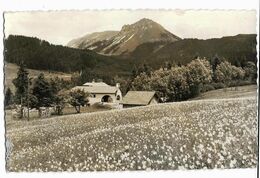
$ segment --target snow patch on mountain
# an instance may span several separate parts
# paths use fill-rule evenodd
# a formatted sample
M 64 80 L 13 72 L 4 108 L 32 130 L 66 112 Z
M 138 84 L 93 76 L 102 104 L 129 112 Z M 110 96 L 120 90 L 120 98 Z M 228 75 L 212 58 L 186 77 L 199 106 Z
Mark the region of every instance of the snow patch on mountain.
M 125 41 L 123 42 L 125 43 L 131 39 L 132 39 L 135 34 L 133 34 Z

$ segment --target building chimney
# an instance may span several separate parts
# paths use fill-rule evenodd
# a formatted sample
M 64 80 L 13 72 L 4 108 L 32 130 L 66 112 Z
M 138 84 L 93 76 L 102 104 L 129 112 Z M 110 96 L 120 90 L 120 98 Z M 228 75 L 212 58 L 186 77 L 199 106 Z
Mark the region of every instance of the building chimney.
M 116 83 L 116 87 L 119 88 L 120 88 L 120 83 Z

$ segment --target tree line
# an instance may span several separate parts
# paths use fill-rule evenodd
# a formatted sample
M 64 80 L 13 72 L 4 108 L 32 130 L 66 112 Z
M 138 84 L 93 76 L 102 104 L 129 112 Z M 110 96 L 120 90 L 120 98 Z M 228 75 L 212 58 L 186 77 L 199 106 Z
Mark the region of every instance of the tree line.
M 157 92 L 164 102 L 181 101 L 197 96 L 201 92 L 222 88 L 249 84 L 256 83 L 257 73 L 256 65 L 252 62 L 247 62 L 244 67 L 238 67 L 223 59 L 218 59 L 220 58 L 216 57 L 211 60 L 196 58 L 186 65 L 165 65 L 158 70 L 153 71 L 148 67 L 141 67 L 146 70 L 140 70 L 137 74 L 135 69 L 131 78 L 126 85 L 126 90 L 149 91 L 153 90 Z
M 240 34 L 240 35 L 218 38 L 204 40 L 196 39 L 185 39 L 174 42 L 175 43 L 162 44 L 160 42 L 154 43 L 145 43 L 140 45 L 132 52 L 132 56 L 136 58 L 137 61 L 149 61 L 149 65 L 152 67 L 159 66 L 166 61 L 179 63 L 184 64 L 188 63 L 197 56 L 202 56 L 208 58 L 212 58 L 216 53 L 219 58 L 225 58 L 233 65 L 240 67 L 245 67 L 246 63 L 249 61 L 257 63 L 257 51 L 256 47 L 257 41 L 257 34 Z M 164 46 L 157 50 L 160 45 Z
M 216 57 L 211 60 L 196 58 L 186 65 L 165 63 L 160 69 L 154 70 L 146 64 L 133 68 L 131 77 L 126 79 L 116 76 L 113 81 L 115 83 L 119 82 L 123 94 L 130 90 L 143 91 L 156 91 L 161 98 L 163 102 L 182 101 L 196 96 L 201 92 L 222 88 L 256 83 L 257 73 L 256 65 L 252 62 L 247 62 L 243 68 L 232 65 L 227 61 Z M 47 80 L 42 72 L 36 79 L 29 78 L 29 74 L 23 62 L 18 69 L 17 76 L 13 81 L 16 89 L 14 95 L 8 87 L 5 94 L 5 106 L 7 107 L 13 104 L 20 105 L 21 108 L 26 107 L 30 110 L 34 108 L 40 110 L 41 107 L 55 107 L 55 112 L 58 116 L 62 114 L 66 103 L 68 103 L 74 107 L 77 113 L 80 113 L 81 106 L 86 106 L 89 102 L 88 97 L 91 95 L 80 90 L 69 90 L 74 86 L 76 86 L 79 81 L 84 82 L 80 75 L 73 81 L 67 82 L 58 78 Z M 19 114 L 23 117 L 23 113 Z M 22 108 L 20 112 L 23 112 Z
M 5 39 L 4 44 L 5 49 L 4 52 L 5 61 L 19 65 L 23 61 L 26 66 L 31 69 L 53 71 L 59 71 L 73 74 L 74 83 L 80 85 L 87 81 L 91 81 L 94 79 L 100 79 L 109 84 L 113 84 L 115 79 L 127 80 L 132 77 L 131 72 L 132 69 L 137 71 L 141 67 L 134 67 L 139 66 L 143 67 L 143 63 L 148 67 L 155 69 L 159 69 L 163 62 L 168 63 L 168 69 L 172 65 L 186 65 L 197 56 L 204 56 L 210 58 L 217 54 L 222 58 L 226 58 L 233 65 L 244 68 L 249 60 L 256 64 L 257 59 L 256 42 L 256 35 L 239 35 L 232 37 L 226 37 L 219 39 L 200 40 L 194 39 L 186 39 L 176 42 L 168 44 L 160 50 L 153 54 L 153 50 L 158 48 L 159 43 L 146 43 L 139 46 L 137 48 L 130 56 L 105 56 L 98 54 L 93 51 L 70 48 L 65 46 L 51 44 L 48 42 L 37 38 L 15 35 L 9 35 L 7 39 Z M 131 87 L 129 83 L 127 89 Z
M 10 89 L 11 88 L 7 88 L 5 95 L 5 101 L 4 103 L 6 108 L 14 104 L 16 105 L 20 105 L 20 118 L 24 117 L 24 106 L 29 110 L 34 108 L 40 111 L 41 107 L 55 107 L 55 114 L 61 115 L 66 103 L 68 103 L 72 105 L 79 114 L 80 110 L 80 107 L 86 105 L 88 102 L 88 98 L 89 94 L 78 90 L 73 91 L 69 92 L 69 96 L 63 92 L 65 88 L 65 90 L 69 90 L 69 88 L 66 88 L 62 79 L 56 78 L 48 80 L 45 77 L 43 73 L 40 73 L 36 79 L 29 78 L 29 73 L 22 62 L 17 73 L 17 77 L 12 81 L 15 87 L 15 91 L 14 95 Z

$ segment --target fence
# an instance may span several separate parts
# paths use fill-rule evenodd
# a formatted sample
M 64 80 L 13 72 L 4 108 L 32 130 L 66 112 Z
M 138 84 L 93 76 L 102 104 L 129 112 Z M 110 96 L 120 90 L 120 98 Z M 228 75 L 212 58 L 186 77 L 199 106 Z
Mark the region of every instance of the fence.
M 55 107 L 41 107 L 37 110 L 38 109 L 29 109 L 29 117 L 34 118 L 46 118 L 51 116 L 55 111 Z M 21 118 L 28 118 L 28 108 L 26 107 L 22 107 L 18 105 L 12 110 L 12 118 L 18 119 Z M 21 117 L 21 114 L 23 114 L 23 117 Z

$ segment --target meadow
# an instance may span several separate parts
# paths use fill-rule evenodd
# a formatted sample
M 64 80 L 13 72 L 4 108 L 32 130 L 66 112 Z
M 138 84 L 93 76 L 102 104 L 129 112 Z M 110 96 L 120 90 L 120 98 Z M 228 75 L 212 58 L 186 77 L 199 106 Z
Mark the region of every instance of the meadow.
M 236 87 L 226 88 L 209 91 L 204 93 L 199 93 L 201 94 L 197 97 L 191 99 L 189 100 L 194 100 L 211 99 L 220 99 L 235 98 L 252 97 L 257 97 L 257 92 L 256 94 L 257 89 L 257 85 L 246 85 L 244 86 L 240 86 Z
M 8 171 L 94 171 L 149 170 L 204 169 L 225 168 L 249 168 L 256 167 L 257 161 L 257 105 L 255 96 L 247 96 L 242 98 L 213 99 L 178 102 L 126 109 L 77 114 L 30 121 L 19 121 L 6 125 L 6 134 L 8 151 L 6 167 Z
M 5 87 L 7 88 L 9 87 L 12 91 L 13 92 L 15 91 L 15 87 L 13 83 L 12 82 L 17 76 L 17 74 L 19 67 L 18 65 L 11 63 L 7 63 L 6 61 L 4 69 L 5 77 Z M 71 79 L 71 74 L 59 72 L 55 72 L 43 70 L 40 70 L 28 69 L 29 75 L 29 77 L 34 79 L 35 78 L 41 73 L 43 73 L 45 77 L 46 78 L 48 79 L 58 77 L 66 81 L 72 80 Z

